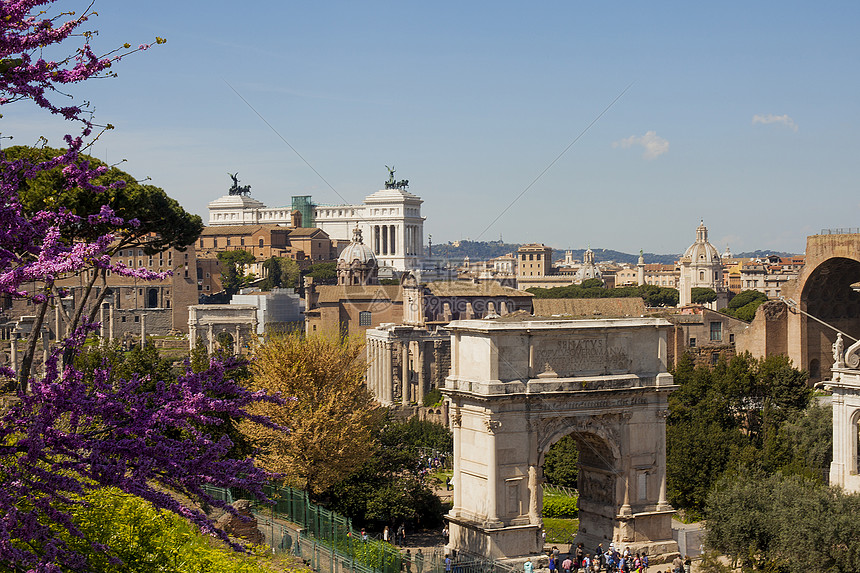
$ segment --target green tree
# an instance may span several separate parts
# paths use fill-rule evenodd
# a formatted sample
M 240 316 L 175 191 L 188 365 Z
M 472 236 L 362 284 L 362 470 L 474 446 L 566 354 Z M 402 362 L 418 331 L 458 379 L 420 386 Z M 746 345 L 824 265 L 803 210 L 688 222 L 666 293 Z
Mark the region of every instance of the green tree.
M 336 268 L 338 263 L 334 262 L 325 262 L 323 263 L 317 263 L 312 265 L 307 273 L 307 275 L 313 278 L 317 282 L 324 283 L 334 281 L 337 276 Z
M 218 251 L 217 257 L 221 265 L 221 280 L 222 286 L 228 294 L 234 294 L 253 280 L 253 275 L 245 274 L 244 267 L 255 262 L 255 257 L 249 252 L 244 250 Z
M 805 372 L 794 369 L 786 357 L 776 356 L 759 359 L 743 353 L 727 361 L 723 359 L 713 368 L 705 366 L 694 367 L 689 355 L 683 357 L 674 373 L 676 383 L 681 387 L 669 397 L 670 414 L 667 424 L 667 471 L 668 493 L 672 503 L 697 515 L 703 512 L 708 493 L 723 474 L 746 463 L 762 464 L 775 469 L 791 463 L 795 456 L 784 452 L 787 442 L 781 436 L 781 428 L 791 420 L 800 418 L 812 397 Z
M 622 298 L 637 297 L 642 298 L 646 306 L 653 307 L 662 307 L 677 306 L 679 299 L 678 291 L 674 289 L 652 285 L 642 285 L 634 287 L 623 287 L 612 289 L 607 289 L 584 281 L 581 285 L 573 285 L 546 289 L 533 287 L 526 290 L 537 298 Z
M 695 304 L 705 304 L 713 302 L 717 299 L 717 294 L 712 288 L 698 287 L 691 287 L 691 302 Z
M 409 521 L 416 526 L 435 527 L 441 522 L 442 509 L 440 500 L 429 488 L 423 478 L 427 471 L 427 461 L 419 455 L 421 447 L 450 452 L 452 448 L 452 437 L 450 431 L 442 425 L 418 420 L 399 421 L 389 413 L 380 420 L 374 433 L 375 451 L 358 472 L 335 486 L 323 495 L 331 508 L 353 518 L 357 523 L 381 526 L 401 521 Z
M 573 436 L 568 435 L 552 445 L 544 458 L 543 473 L 548 484 L 569 488 L 577 488 L 578 468 L 578 447 Z
M 757 470 L 742 469 L 734 475 L 727 475 L 719 481 L 707 502 L 708 531 L 706 541 L 709 546 L 742 563 L 745 570 L 776 571 L 791 573 L 829 572 L 846 573 L 860 571 L 860 494 L 845 494 L 841 489 L 827 487 L 799 476 L 785 476 L 779 473 L 770 474 Z
M 748 322 L 752 321 L 759 306 L 767 301 L 767 296 L 763 293 L 753 290 L 745 290 L 733 297 L 729 302 L 726 308 L 722 310 L 723 313 Z
M 143 249 L 148 255 L 170 248 L 183 250 L 196 240 L 203 228 L 200 216 L 190 214 L 158 187 L 140 184 L 129 174 L 89 156 L 81 155 L 77 164 L 106 168 L 106 173 L 93 180 L 93 184 L 107 186 L 107 190 L 102 193 L 95 193 L 89 188 L 69 187 L 60 167 L 40 172 L 30 177 L 22 176 L 19 182 L 19 194 L 23 208 L 30 214 L 43 210 L 56 210 L 62 208 L 82 217 L 99 213 L 103 205 L 107 205 L 126 222 L 118 226 L 111 223 L 91 224 L 85 219 L 80 223 L 67 225 L 60 230 L 67 240 L 91 241 L 104 234 L 111 233 L 117 238 L 106 253 L 111 255 L 121 249 L 130 247 Z M 89 274 L 83 293 L 77 300 L 74 315 L 68 316 L 62 306 L 57 306 L 68 330 L 73 332 L 79 325 L 85 311 L 89 308 L 88 322 L 93 322 L 104 299 L 110 291 L 107 287 L 107 273 L 105 268 Z M 64 150 L 14 146 L 3 151 L 7 160 L 48 161 L 64 154 Z M 47 300 L 38 306 L 35 325 L 25 348 L 19 378 L 26 381 L 35 351 L 38 333 L 51 301 Z M 89 300 L 98 281 L 102 284 L 98 296 L 91 304 Z M 52 289 L 55 296 L 58 292 L 47 284 L 45 289 Z M 131 224 L 130 220 L 136 220 L 138 225 Z
M 260 283 L 260 289 L 266 291 L 281 287 L 290 288 L 295 288 L 299 285 L 301 277 L 301 270 L 298 264 L 295 260 L 283 257 L 273 257 L 263 262 L 263 267 L 267 270 L 268 274 L 266 278 Z
M 582 289 L 603 288 L 604 284 L 603 280 L 599 278 L 590 278 L 592 279 L 587 279 L 581 282 L 580 286 Z

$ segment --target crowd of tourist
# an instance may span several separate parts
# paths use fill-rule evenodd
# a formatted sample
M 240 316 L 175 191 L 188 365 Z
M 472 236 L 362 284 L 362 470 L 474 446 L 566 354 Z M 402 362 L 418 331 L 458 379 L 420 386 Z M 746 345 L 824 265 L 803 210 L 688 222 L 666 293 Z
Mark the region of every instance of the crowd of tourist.
M 557 547 L 553 547 L 549 553 L 549 573 L 647 573 L 649 568 L 649 558 L 646 552 L 632 552 L 628 547 L 620 548 L 611 543 L 605 550 L 601 542 L 592 554 L 586 551 L 580 542 L 569 554 L 561 554 Z M 671 569 L 667 569 L 665 573 L 691 573 L 691 561 L 688 556 L 683 559 L 679 556 L 672 563 Z M 524 564 L 524 573 L 534 573 L 534 567 L 530 559 Z M 655 573 L 663 573 L 661 570 Z

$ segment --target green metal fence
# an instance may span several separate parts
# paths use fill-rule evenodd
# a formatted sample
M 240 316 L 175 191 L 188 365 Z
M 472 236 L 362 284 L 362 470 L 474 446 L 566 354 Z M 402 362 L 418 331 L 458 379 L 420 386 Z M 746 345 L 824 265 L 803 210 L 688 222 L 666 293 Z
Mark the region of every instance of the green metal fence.
M 446 555 L 442 549 L 435 549 L 422 554 L 402 552 L 392 544 L 376 539 L 362 539 L 360 533 L 353 528 L 350 519 L 312 503 L 304 491 L 288 487 L 265 487 L 264 492 L 275 504 L 260 504 L 248 492 L 204 486 L 204 490 L 212 497 L 231 504 L 235 499 L 251 499 L 258 527 L 265 537 L 265 541 L 275 554 L 291 554 L 299 557 L 318 573 L 447 573 Z M 514 573 L 519 570 L 497 561 L 462 555 L 451 557 L 450 573 Z

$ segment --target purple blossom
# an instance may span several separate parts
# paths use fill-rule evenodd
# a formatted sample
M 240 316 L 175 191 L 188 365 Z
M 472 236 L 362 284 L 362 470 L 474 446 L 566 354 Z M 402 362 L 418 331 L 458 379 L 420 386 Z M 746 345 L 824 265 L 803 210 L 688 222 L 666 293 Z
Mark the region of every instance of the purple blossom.
M 106 364 L 88 376 L 73 366 L 86 335 L 97 325 L 85 324 L 49 356 L 43 379 L 31 380 L 29 392 L 18 391 L 17 401 L 0 418 L 0 561 L 12 569 L 44 573 L 88 569 L 87 557 L 71 550 L 54 532 L 59 527 L 81 537 L 66 508 L 80 502 L 77 496 L 97 487 L 114 486 L 188 519 L 207 532 L 227 540 L 200 511 L 182 504 L 166 492 L 172 490 L 217 507 L 225 505 L 201 490 L 205 483 L 244 488 L 264 498 L 259 486 L 271 477 L 249 459 L 237 460 L 226 457 L 232 445 L 226 437 L 215 438 L 211 431 L 223 418 L 248 419 L 276 428 L 266 419 L 248 414 L 247 407 L 256 401 L 280 399 L 247 391 L 229 375 L 238 363 L 213 361 L 203 373 L 186 372 L 174 382 L 156 381 L 155 386 L 140 376 L 118 381 Z M 59 167 L 67 186 L 98 193 L 106 189 L 93 181 L 106 171 L 81 159 L 95 126 L 82 106 L 55 104 L 54 95 L 64 98 L 67 85 L 106 75 L 113 64 L 130 53 L 151 47 L 146 43 L 133 50 L 129 45 L 104 55 L 96 55 L 89 42 L 92 34 L 82 28 L 94 12 L 49 14 L 54 0 L 5 0 L 0 3 L 0 59 L 7 67 L 0 74 L 0 105 L 27 99 L 46 111 L 81 125 L 81 136 L 65 136 L 66 152 L 45 161 L 7 160 L 0 151 L 0 293 L 41 302 L 50 296 L 48 288 L 31 292 L 22 287 L 27 283 L 50 285 L 60 277 L 92 267 L 144 279 L 164 278 L 168 275 L 112 263 L 108 254 L 115 237 L 109 231 L 90 241 L 67 241 L 61 235 L 62 227 L 86 224 L 100 229 L 139 225 L 139 221 L 124 221 L 108 207 L 84 219 L 65 211 L 26 212 L 17 194 L 22 182 Z M 80 45 L 61 61 L 43 59 L 44 47 L 80 40 Z M 8 368 L 0 368 L 0 376 L 15 377 Z M 93 551 L 105 551 L 106 547 L 93 546 Z

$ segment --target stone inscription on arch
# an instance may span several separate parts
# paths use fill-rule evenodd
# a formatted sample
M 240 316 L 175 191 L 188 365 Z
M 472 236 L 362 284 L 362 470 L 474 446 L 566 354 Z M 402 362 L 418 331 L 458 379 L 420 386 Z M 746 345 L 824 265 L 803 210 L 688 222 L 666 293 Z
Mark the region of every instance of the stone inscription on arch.
M 608 341 L 604 338 L 569 339 L 565 338 L 546 338 L 535 342 L 534 349 L 534 364 L 539 372 L 551 372 L 560 377 L 567 377 L 587 373 L 627 373 L 631 365 L 627 341 L 623 339 Z

